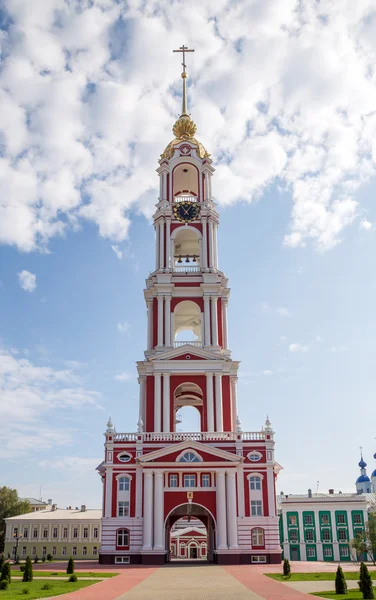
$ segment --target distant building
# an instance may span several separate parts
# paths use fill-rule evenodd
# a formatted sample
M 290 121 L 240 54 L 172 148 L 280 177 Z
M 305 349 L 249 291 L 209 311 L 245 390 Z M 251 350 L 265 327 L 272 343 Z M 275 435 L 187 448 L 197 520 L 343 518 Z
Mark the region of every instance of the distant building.
M 26 498 L 21 498 L 21 500 L 30 502 L 29 503 L 31 508 L 31 512 L 36 512 L 47 509 L 49 505 L 49 504 L 39 499 L 28 497 Z
M 14 558 L 16 546 L 15 536 L 23 536 L 19 539 L 17 554 L 21 559 L 29 556 L 33 559 L 37 556 L 41 558 L 50 554 L 56 559 L 66 559 L 72 556 L 78 559 L 94 559 L 98 557 L 101 528 L 101 521 L 102 511 L 98 509 L 86 509 L 85 505 L 75 509 L 60 509 L 53 505 L 48 508 L 5 519 L 6 524 L 5 555 Z
M 348 561 L 362 559 L 368 560 L 365 556 L 357 557 L 350 544 L 351 540 L 364 531 L 365 524 L 368 519 L 368 511 L 376 508 L 376 470 L 372 473 L 371 481 L 366 472 L 366 465 L 362 455 L 359 464 L 361 473 L 356 482 L 356 494 L 336 493 L 331 489 L 328 494 L 314 493 L 309 489 L 307 495 L 283 494 L 279 495 L 277 499 L 279 508 L 280 524 L 280 539 L 284 557 L 290 560 L 315 561 Z
M 202 527 L 196 528 L 189 524 L 183 529 L 178 529 L 171 532 L 170 539 L 170 546 L 171 558 L 194 560 L 197 559 L 207 559 L 207 535 L 206 528 Z

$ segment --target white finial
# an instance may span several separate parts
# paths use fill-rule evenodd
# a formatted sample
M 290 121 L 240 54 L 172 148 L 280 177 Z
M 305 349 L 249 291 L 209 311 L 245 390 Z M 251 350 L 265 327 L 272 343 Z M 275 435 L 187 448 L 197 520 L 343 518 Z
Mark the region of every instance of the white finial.
M 141 417 L 140 417 L 137 424 L 137 429 L 138 433 L 142 433 L 143 431 L 143 429 L 144 425 L 142 420 Z
M 107 423 L 107 429 L 106 433 L 113 432 L 114 430 L 114 429 L 111 417 L 109 417 L 109 419 Z
M 267 415 L 265 423 L 265 430 L 268 431 L 272 431 L 271 423 L 269 419 L 269 416 Z
M 238 433 L 242 431 L 241 424 L 241 422 L 239 416 L 237 416 L 236 421 L 236 432 L 238 432 Z

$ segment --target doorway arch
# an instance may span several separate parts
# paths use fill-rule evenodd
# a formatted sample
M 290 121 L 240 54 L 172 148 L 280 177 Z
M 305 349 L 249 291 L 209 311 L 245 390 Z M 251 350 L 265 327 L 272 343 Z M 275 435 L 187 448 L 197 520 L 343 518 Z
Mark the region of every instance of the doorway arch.
M 214 560 L 215 542 L 216 522 L 212 513 L 207 508 L 200 504 L 194 502 L 190 503 L 186 502 L 177 506 L 169 512 L 165 520 L 165 544 L 167 561 L 171 561 L 170 552 L 170 535 L 173 524 L 184 516 L 191 515 L 191 516 L 199 519 L 204 525 L 207 531 L 207 546 L 206 557 L 208 561 L 213 562 Z

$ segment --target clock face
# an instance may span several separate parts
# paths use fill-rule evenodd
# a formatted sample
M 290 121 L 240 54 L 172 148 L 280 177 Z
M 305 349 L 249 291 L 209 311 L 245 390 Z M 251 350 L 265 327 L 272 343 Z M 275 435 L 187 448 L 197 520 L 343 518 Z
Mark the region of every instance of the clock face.
M 186 201 L 184 201 L 177 204 L 173 207 L 173 211 L 175 218 L 183 222 L 189 222 L 194 220 L 198 218 L 200 213 L 200 206 L 198 203 Z

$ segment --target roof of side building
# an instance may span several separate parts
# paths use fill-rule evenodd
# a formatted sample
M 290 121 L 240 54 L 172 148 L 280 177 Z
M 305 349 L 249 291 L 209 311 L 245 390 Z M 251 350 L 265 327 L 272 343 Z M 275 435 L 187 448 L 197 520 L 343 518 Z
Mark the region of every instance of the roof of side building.
M 31 512 L 5 519 L 7 521 L 37 521 L 52 520 L 50 521 L 66 519 L 67 520 L 75 520 L 79 521 L 84 520 L 100 520 L 102 517 L 102 509 L 86 509 L 84 512 L 79 509 L 48 509 L 35 512 Z

